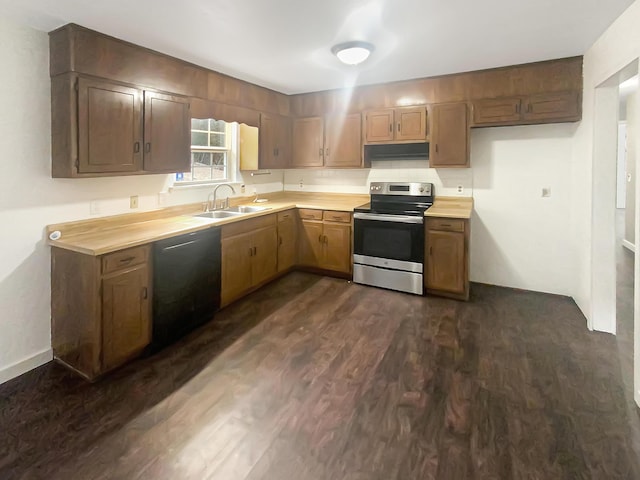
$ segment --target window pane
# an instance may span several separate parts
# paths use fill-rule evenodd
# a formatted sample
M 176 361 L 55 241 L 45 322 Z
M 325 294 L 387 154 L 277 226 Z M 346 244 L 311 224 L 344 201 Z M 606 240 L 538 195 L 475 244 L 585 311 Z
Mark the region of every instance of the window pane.
M 224 133 L 225 131 L 226 126 L 226 122 L 219 120 L 210 119 L 210 131 L 219 132 Z
M 213 152 L 212 154 L 211 152 L 212 165 L 216 165 L 220 166 L 221 165 L 225 165 L 226 161 L 226 153 L 224 152 Z
M 208 134 L 204 133 L 192 132 L 191 135 L 191 145 L 194 146 L 208 146 Z
M 205 152 L 192 152 L 192 164 L 194 167 L 199 166 L 210 166 L 212 161 L 211 153 Z
M 224 147 L 226 146 L 225 141 L 225 135 L 223 132 L 222 134 L 218 133 L 211 133 L 210 136 L 210 146 L 220 147 Z
M 208 119 L 192 119 L 191 122 L 191 129 L 194 130 L 201 130 L 208 131 L 208 123 L 209 123 Z

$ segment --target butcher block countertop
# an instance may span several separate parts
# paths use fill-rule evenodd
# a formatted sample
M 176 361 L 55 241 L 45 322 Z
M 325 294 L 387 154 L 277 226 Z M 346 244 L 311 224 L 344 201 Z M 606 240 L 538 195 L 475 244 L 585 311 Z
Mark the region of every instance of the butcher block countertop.
M 147 212 L 121 215 L 51 225 L 47 226 L 47 235 L 56 230 L 61 232 L 61 237 L 57 240 L 48 240 L 49 245 L 90 255 L 101 255 L 179 235 L 271 214 L 293 208 L 305 208 L 351 212 L 356 207 L 368 202 L 370 195 L 293 192 L 279 192 L 274 194 L 262 195 L 269 201 L 262 203 L 252 203 L 253 197 L 231 198 L 231 205 L 250 205 L 267 207 L 269 210 L 220 219 L 211 219 L 192 216 L 203 211 L 202 204 L 193 204 Z
M 232 205 L 266 206 L 268 210 L 220 219 L 211 219 L 192 216 L 203 211 L 202 204 L 185 205 L 147 212 L 121 215 L 51 225 L 47 226 L 47 235 L 56 230 L 61 232 L 61 237 L 57 240 L 48 240 L 49 245 L 90 255 L 101 255 L 179 235 L 271 214 L 293 208 L 304 208 L 351 212 L 357 207 L 369 201 L 369 195 L 295 192 L 280 192 L 272 194 L 262 195 L 269 201 L 262 203 L 251 203 L 252 197 L 230 199 Z M 473 204 L 472 198 L 441 197 L 437 199 L 424 216 L 470 219 Z
M 449 218 L 470 219 L 473 209 L 473 198 L 469 197 L 436 197 L 433 206 L 428 209 L 425 213 L 425 217 L 440 217 Z

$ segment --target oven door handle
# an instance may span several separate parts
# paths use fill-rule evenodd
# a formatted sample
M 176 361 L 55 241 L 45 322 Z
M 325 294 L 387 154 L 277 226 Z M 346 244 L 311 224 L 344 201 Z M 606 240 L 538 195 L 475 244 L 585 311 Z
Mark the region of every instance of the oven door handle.
M 358 213 L 354 213 L 354 219 L 380 221 L 400 223 L 413 224 L 424 224 L 424 216 L 394 215 L 374 214 Z

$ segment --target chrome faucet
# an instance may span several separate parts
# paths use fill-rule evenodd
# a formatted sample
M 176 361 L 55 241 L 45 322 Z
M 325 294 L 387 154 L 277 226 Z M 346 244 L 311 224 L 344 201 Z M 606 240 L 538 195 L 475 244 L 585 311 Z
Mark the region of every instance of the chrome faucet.
M 229 184 L 219 184 L 214 188 L 213 192 L 209 194 L 207 201 L 208 211 L 212 211 L 217 209 L 216 200 L 217 194 L 217 190 L 221 187 L 226 186 L 230 188 L 233 194 L 236 193 L 234 188 Z M 228 208 L 229 204 L 229 196 L 227 196 L 223 203 L 223 208 Z

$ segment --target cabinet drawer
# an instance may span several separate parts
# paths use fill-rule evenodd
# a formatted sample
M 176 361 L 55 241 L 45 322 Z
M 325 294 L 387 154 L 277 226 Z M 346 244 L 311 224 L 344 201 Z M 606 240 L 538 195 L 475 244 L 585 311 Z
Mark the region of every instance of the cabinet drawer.
M 429 218 L 427 221 L 427 228 L 434 230 L 452 231 L 459 232 L 464 232 L 465 228 L 465 220 L 458 219 L 438 218 Z
M 298 212 L 299 216 L 301 219 L 310 220 L 322 220 L 323 215 L 323 211 L 321 210 L 305 209 L 299 209 Z
M 350 212 L 332 211 L 323 211 L 323 220 L 328 221 L 344 223 L 351 223 L 351 216 Z
M 251 219 L 239 220 L 222 226 L 221 238 L 226 238 L 237 235 L 276 225 L 276 214 L 270 214 Z
M 133 266 L 145 263 L 147 260 L 148 246 L 142 246 L 140 247 L 132 248 L 105 255 L 102 258 L 102 273 L 106 274 Z
M 277 213 L 277 221 L 280 222 L 289 220 L 293 218 L 294 218 L 295 212 L 294 210 L 288 210 L 286 211 Z

